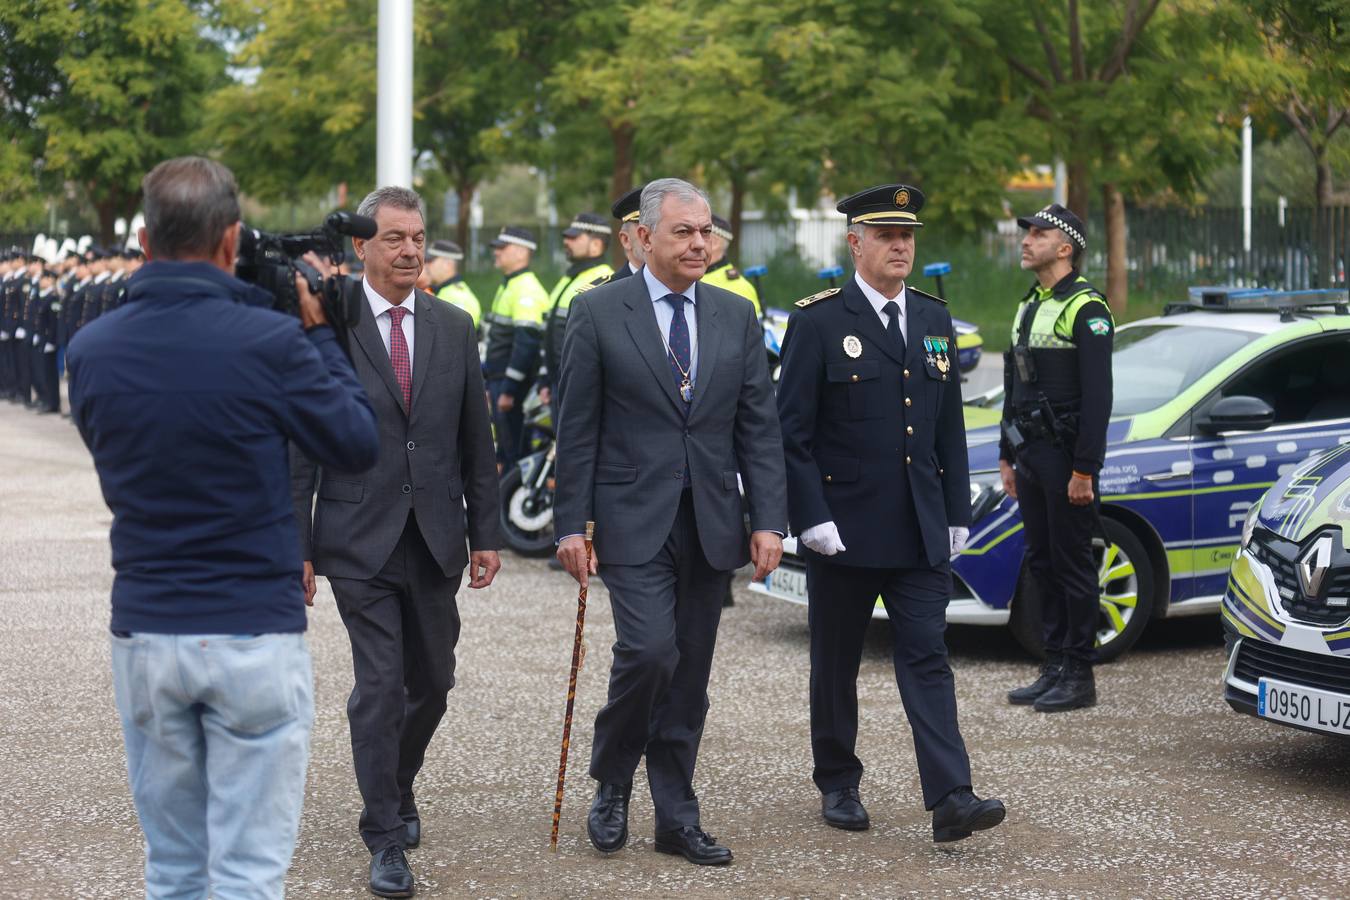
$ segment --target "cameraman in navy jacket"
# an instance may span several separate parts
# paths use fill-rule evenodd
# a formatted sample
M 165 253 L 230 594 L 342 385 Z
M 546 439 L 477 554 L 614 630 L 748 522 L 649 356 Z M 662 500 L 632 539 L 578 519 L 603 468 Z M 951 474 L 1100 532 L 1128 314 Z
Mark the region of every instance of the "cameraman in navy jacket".
M 93 457 L 105 499 L 113 514 L 112 664 L 132 792 L 146 840 L 146 896 L 281 896 L 298 829 L 313 709 L 299 536 L 289 495 L 288 439 L 322 464 L 359 471 L 374 464 L 378 450 L 375 419 L 363 389 L 304 279 L 296 278 L 301 320 L 270 310 L 271 298 L 232 276 L 240 227 L 236 182 L 228 169 L 205 158 L 187 157 L 161 162 L 143 181 L 145 225 L 139 239 L 150 261 L 130 280 L 125 304 L 82 329 L 69 346 L 71 413 Z

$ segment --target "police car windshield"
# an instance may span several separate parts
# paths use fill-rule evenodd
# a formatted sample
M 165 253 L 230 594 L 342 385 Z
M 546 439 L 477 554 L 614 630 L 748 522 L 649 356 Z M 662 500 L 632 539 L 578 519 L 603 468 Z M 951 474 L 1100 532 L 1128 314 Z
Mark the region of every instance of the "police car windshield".
M 1240 348 L 1261 335 L 1254 333 L 1227 329 L 1160 324 L 1150 324 L 1122 329 L 1116 334 L 1113 357 L 1113 416 L 1128 416 L 1150 411 L 1175 398 L 1198 379 Z

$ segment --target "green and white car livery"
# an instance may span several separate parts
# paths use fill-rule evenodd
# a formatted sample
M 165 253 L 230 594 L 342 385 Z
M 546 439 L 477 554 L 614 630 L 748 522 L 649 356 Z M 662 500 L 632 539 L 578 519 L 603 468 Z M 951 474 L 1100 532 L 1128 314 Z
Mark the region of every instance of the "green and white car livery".
M 1244 523 L 1241 547 L 1230 573 L 1222 609 L 1228 653 L 1224 696 L 1233 709 L 1293 727 L 1350 737 L 1350 440 L 1304 462 L 1272 487 Z

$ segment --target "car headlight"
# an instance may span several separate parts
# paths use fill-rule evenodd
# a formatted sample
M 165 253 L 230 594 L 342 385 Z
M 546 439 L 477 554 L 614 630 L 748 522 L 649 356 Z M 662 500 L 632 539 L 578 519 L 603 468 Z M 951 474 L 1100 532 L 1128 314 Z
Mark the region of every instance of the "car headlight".
M 971 476 L 970 487 L 970 499 L 972 511 L 972 523 L 976 523 L 1000 504 L 1005 496 L 1000 473 L 996 472 L 978 473 Z
M 1241 533 L 1240 548 L 1244 550 L 1248 547 L 1252 539 L 1257 520 L 1258 520 L 1261 506 L 1260 499 L 1250 509 L 1244 521 Z

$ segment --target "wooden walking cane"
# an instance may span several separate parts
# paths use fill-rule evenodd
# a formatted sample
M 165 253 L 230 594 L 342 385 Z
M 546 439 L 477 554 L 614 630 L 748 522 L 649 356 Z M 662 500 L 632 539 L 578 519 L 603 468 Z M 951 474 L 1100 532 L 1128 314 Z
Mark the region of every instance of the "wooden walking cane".
M 584 654 L 583 634 L 588 588 L 583 584 L 579 589 L 575 637 L 568 687 L 556 791 L 552 822 L 551 851 L 556 852 L 560 817 L 564 794 L 565 777 L 570 745 L 570 736 L 578 674 Z M 588 521 L 585 526 L 584 544 L 586 553 L 585 570 L 589 574 L 593 550 L 594 522 Z

